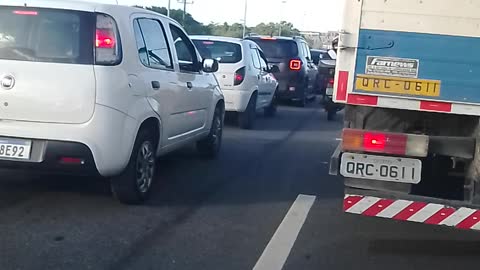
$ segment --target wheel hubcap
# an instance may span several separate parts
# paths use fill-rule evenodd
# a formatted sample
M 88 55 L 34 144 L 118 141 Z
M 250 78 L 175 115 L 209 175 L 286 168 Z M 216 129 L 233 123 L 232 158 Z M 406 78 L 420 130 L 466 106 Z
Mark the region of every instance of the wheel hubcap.
M 136 165 L 137 185 L 140 192 L 145 193 L 150 189 L 153 180 L 155 169 L 155 156 L 152 143 L 147 141 L 142 144 L 138 153 Z

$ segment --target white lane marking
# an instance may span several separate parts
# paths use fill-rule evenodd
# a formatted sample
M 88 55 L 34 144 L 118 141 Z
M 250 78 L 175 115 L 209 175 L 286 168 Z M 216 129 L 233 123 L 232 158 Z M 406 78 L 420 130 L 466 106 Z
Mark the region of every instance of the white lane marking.
M 370 197 L 366 197 L 354 205 L 346 211 L 347 213 L 356 214 L 361 214 L 378 202 L 380 199 L 378 198 Z
M 284 218 L 254 267 L 253 270 L 281 270 L 283 267 L 297 238 L 300 231 L 317 196 L 299 195 Z
M 386 218 L 392 218 L 403 210 L 412 203 L 411 201 L 399 200 L 397 200 L 387 208 L 385 209 L 377 215 L 377 217 Z
M 426 206 L 418 212 L 409 218 L 408 221 L 423 223 L 424 222 L 435 214 L 439 211 L 444 208 L 444 206 L 436 204 L 429 204 Z
M 450 216 L 440 223 L 440 225 L 452 226 L 456 226 L 457 225 L 468 217 L 476 211 L 476 210 L 465 208 L 461 208 L 454 213 L 454 214 Z
M 337 138 L 334 140 L 338 141 L 342 141 L 342 138 Z

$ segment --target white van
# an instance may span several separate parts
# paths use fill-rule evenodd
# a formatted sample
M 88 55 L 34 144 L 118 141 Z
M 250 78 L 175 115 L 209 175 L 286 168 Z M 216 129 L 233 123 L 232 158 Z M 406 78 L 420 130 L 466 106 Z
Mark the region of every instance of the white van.
M 10 168 L 80 174 L 96 174 L 110 178 L 113 192 L 121 202 L 134 204 L 143 202 L 149 195 L 157 166 L 154 158 L 195 141 L 201 153 L 210 158 L 216 156 L 221 146 L 224 111 L 223 95 L 216 79 L 212 73 L 218 70 L 218 62 L 211 59 L 201 60 L 196 48 L 178 23 L 164 16 L 141 9 L 123 6 L 67 1 L 7 0 L 0 3 L 0 168 Z M 183 40 L 175 46 L 174 40 Z
M 219 61 L 219 70 L 216 74 L 225 95 L 226 105 L 226 111 L 238 113 L 239 126 L 248 130 L 253 127 L 257 110 L 264 110 L 266 116 L 272 117 L 276 114 L 277 106 L 275 95 L 278 84 L 276 79 L 271 73 L 279 68 L 274 66 L 272 71 L 269 66 L 267 59 L 262 51 L 255 42 L 248 40 L 243 40 L 235 38 L 211 36 L 191 36 L 201 55 L 206 58 L 213 58 Z

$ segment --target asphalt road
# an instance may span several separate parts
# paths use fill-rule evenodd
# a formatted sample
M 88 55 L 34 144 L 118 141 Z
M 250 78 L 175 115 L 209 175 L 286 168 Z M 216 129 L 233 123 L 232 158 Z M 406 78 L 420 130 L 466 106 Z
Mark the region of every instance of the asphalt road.
M 327 122 L 325 113 L 316 105 L 306 108 L 282 107 L 275 119 L 260 118 L 254 131 L 244 131 L 231 126 L 226 128 L 221 159 L 214 161 L 202 161 L 191 147 L 159 160 L 159 173 L 152 199 L 146 206 L 128 207 L 120 204 L 111 198 L 108 185 L 96 179 L 33 175 L 16 172 L 0 172 L 0 269 L 69 269 L 143 269 L 218 269 L 241 270 L 254 268 L 258 270 L 301 269 L 431 269 L 476 268 L 480 263 L 480 234 L 476 233 L 385 220 L 360 218 L 342 214 L 343 187 L 340 178 L 327 176 L 329 157 L 335 148 L 342 124 L 340 119 L 333 123 Z

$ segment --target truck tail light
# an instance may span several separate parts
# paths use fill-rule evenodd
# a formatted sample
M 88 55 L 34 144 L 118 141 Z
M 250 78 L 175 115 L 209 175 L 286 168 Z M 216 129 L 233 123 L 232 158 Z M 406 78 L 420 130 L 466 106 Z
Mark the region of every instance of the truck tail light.
M 113 65 L 118 64 L 121 60 L 121 49 L 119 36 L 117 26 L 115 20 L 111 17 L 107 15 L 103 14 L 97 14 L 96 28 L 95 37 L 95 65 Z
M 408 134 L 383 132 L 359 130 L 357 129 L 344 129 L 342 136 L 342 151 L 365 152 L 387 154 L 406 156 L 426 157 L 428 154 L 428 150 L 429 140 L 428 136 Z

